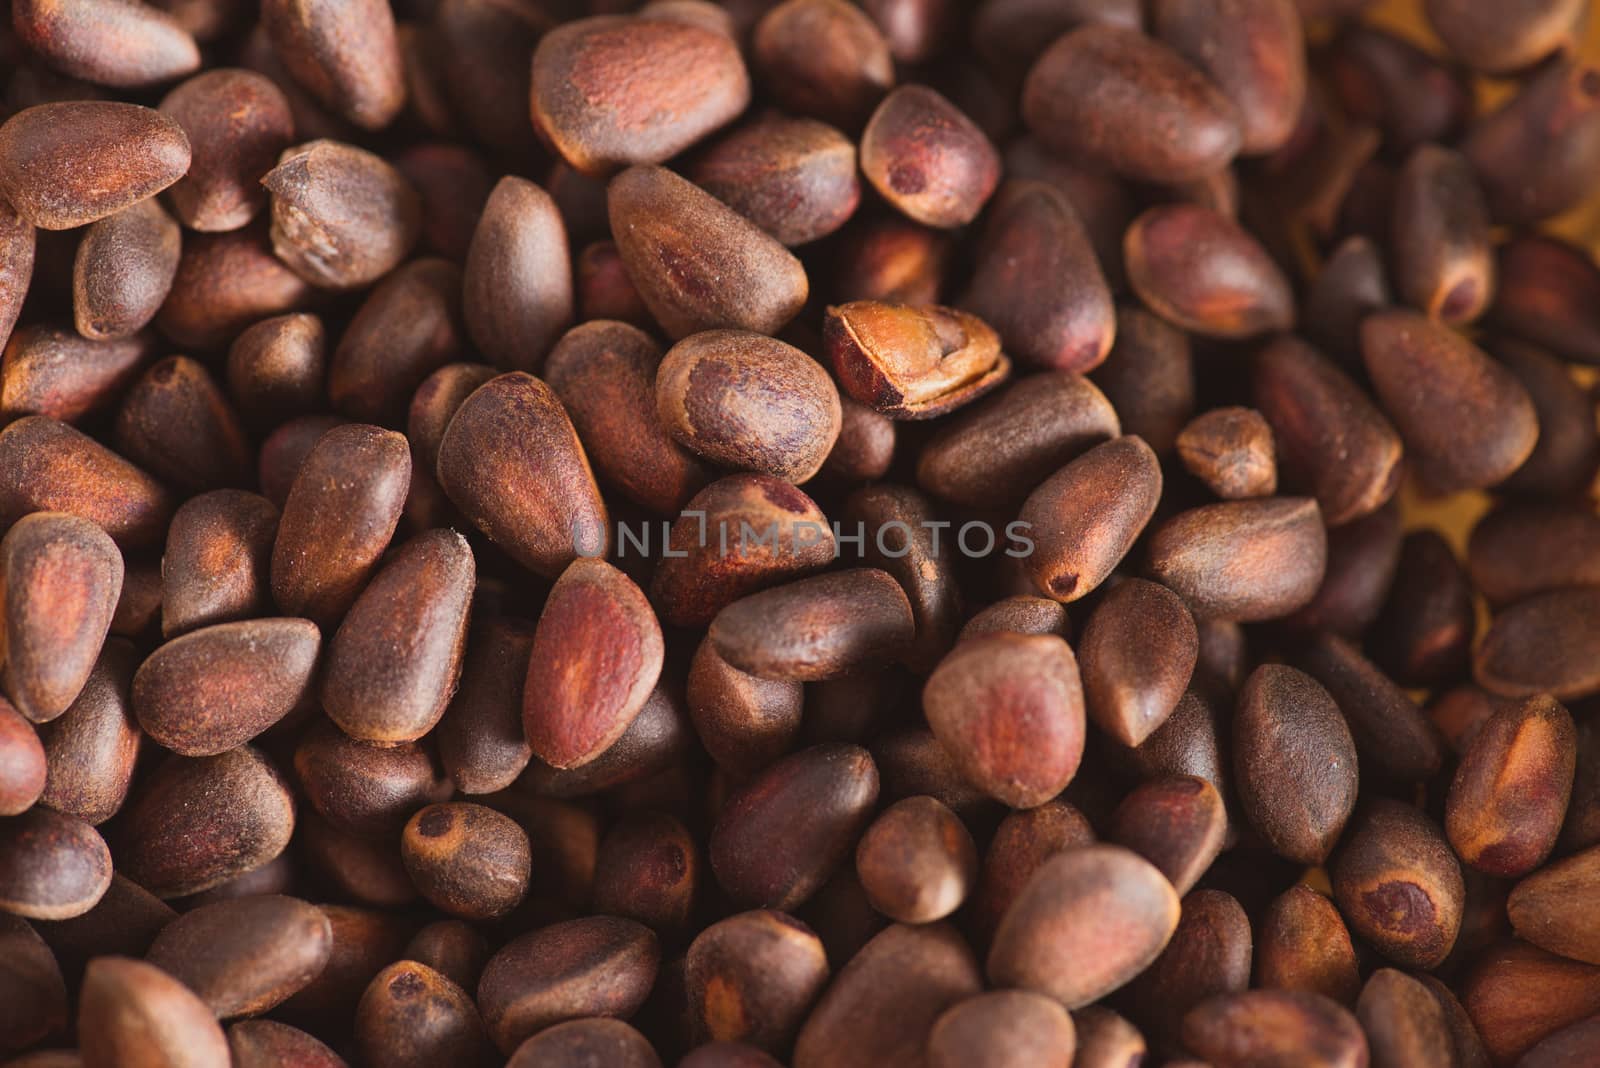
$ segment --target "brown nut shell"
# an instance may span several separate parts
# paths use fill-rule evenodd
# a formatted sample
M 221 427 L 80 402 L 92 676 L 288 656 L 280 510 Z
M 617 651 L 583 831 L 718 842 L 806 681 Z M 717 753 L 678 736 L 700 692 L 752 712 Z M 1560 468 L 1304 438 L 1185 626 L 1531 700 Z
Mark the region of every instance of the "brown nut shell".
M 1167 46 L 1127 25 L 1089 24 L 1055 39 L 1028 73 L 1023 89 L 1021 112 L 1028 127 L 1050 147 L 1137 180 L 1172 183 L 1204 178 L 1224 168 L 1243 144 L 1238 113 L 1223 91 L 1200 71 Z
M 510 941 L 490 960 L 478 985 L 477 1001 L 493 1042 L 504 1053 L 511 1051 L 530 1036 L 564 1020 L 594 1016 L 627 1017 L 640 1007 L 655 981 L 660 959 L 656 936 L 640 923 L 612 917 L 596 916 L 551 925 Z
M 804 304 L 810 290 L 804 266 L 771 236 L 700 188 L 661 167 L 640 165 L 629 168 L 610 182 L 607 193 L 611 229 L 629 275 L 648 309 L 670 338 L 679 339 L 701 330 L 739 329 L 772 335 L 788 323 Z
M 93 959 L 85 973 L 78 1014 L 83 1033 L 79 1042 L 85 1068 L 140 1063 L 164 1063 L 185 1068 L 208 1068 L 232 1063 L 226 1038 L 209 1008 L 181 982 L 151 963 L 118 956 Z
M 126 875 L 157 896 L 171 898 L 201 892 L 269 863 L 287 847 L 294 828 L 294 808 L 289 789 L 266 758 L 247 745 L 215 756 L 195 758 L 169 756 L 148 779 L 141 793 L 131 800 L 119 823 L 119 862 Z
M 534 637 L 522 701 L 523 727 L 535 755 L 557 768 L 575 768 L 595 759 L 621 737 L 644 706 L 661 673 L 664 649 L 660 625 L 642 591 L 622 572 L 601 560 L 579 559 L 569 566 L 550 591 Z
M 526 834 L 512 818 L 481 804 L 452 802 L 430 805 L 416 812 L 407 823 L 400 841 L 401 859 L 417 888 L 435 907 L 470 920 L 490 920 L 504 915 L 519 904 L 526 893 L 531 866 L 531 848 Z
M 1055 635 L 1027 635 L 1001 632 L 967 639 L 956 646 L 930 675 L 923 691 L 923 708 L 930 725 L 964 778 L 1013 808 L 1031 808 L 1056 796 L 1076 773 L 1084 748 L 1084 701 L 1077 663 L 1068 644 Z
M 309 700 L 321 649 L 321 635 L 315 624 L 305 619 L 277 618 L 223 623 L 193 631 L 159 646 L 139 668 L 132 682 L 132 708 L 147 736 L 163 746 L 184 756 L 200 757 L 220 754 L 256 737 Z
M 1443 961 L 1456 941 L 1462 920 L 1465 892 L 1460 866 L 1439 829 L 1416 808 L 1399 802 L 1380 799 L 1358 814 L 1331 868 L 1333 895 L 1353 932 L 1365 938 L 1386 957 L 1406 967 L 1429 969 Z
M 1096 446 L 1067 464 L 1035 489 L 1018 512 L 1018 525 L 1027 534 L 1032 550 L 1024 564 L 1038 591 L 1067 604 L 1097 589 L 1125 557 L 1154 514 L 1161 495 L 1163 480 L 1159 461 L 1149 446 L 1139 437 L 1126 435 Z
M 377 564 L 398 523 L 411 475 L 409 448 L 402 435 L 364 424 L 345 424 L 318 436 L 294 477 L 278 526 L 271 562 L 271 589 L 278 608 L 328 626 L 336 623 L 355 602 L 361 588 Z
M 1569 804 L 1576 763 L 1576 730 L 1570 713 L 1552 697 L 1542 696 L 1504 705 L 1483 724 L 1463 753 L 1445 802 L 1445 830 L 1453 848 L 1465 863 L 1496 877 L 1522 877 L 1540 866 L 1555 846 Z
M 812 896 L 847 857 L 870 816 L 879 794 L 879 772 L 870 754 L 859 746 L 831 743 L 799 751 L 775 763 L 728 798 L 711 833 L 708 852 L 717 881 L 734 901 L 750 906 L 792 910 Z
M 204 232 L 231 231 L 247 225 L 266 204 L 266 194 L 259 182 L 294 139 L 294 124 L 289 102 L 274 81 L 253 71 L 225 68 L 201 73 L 179 85 L 164 97 L 159 108 L 182 127 L 191 145 L 193 159 L 187 173 L 168 193 L 175 213 L 188 228 Z
M 17 816 L 0 819 L 0 910 L 34 920 L 64 920 L 85 914 L 101 900 L 111 884 L 111 855 L 106 843 L 90 824 L 38 805 Z
M 42 229 L 59 230 L 82 226 L 114 214 L 165 189 L 184 176 L 190 164 L 191 149 L 179 123 L 152 109 L 121 102 L 79 100 L 41 104 L 18 112 L 0 126 L 0 195 L 28 222 Z
M 605 15 L 566 23 L 542 37 L 533 57 L 531 104 L 534 127 L 570 165 L 584 174 L 601 177 L 628 165 L 662 163 L 740 115 L 750 100 L 750 82 L 735 42 L 727 34 L 679 20 Z
M 278 895 L 258 895 L 214 902 L 186 912 L 160 931 L 146 958 L 195 992 L 219 1019 L 262 1013 L 281 1003 L 313 980 L 325 968 L 332 949 L 332 926 L 323 911 L 301 900 Z
M 412 741 L 432 730 L 442 716 L 458 681 L 466 643 L 471 601 L 476 582 L 475 559 L 464 537 L 453 530 L 432 530 L 419 535 L 390 554 L 348 611 L 329 645 L 327 667 L 321 691 L 322 704 L 329 717 L 350 736 L 382 745 Z
M 800 1030 L 792 1062 L 795 1068 L 866 1068 L 892 1062 L 916 1063 L 922 1056 L 932 1026 L 949 1007 L 981 992 L 982 976 L 963 938 L 944 923 L 922 926 L 893 925 L 874 937 L 842 968 Z
M 546 578 L 556 578 L 580 553 L 603 554 L 608 538 L 608 514 L 578 435 L 555 393 L 542 381 L 520 371 L 496 377 L 470 395 L 452 417 L 439 446 L 437 473 L 440 486 L 464 515 L 519 563 Z
M 1118 846 L 1090 845 L 1057 854 L 1037 869 L 1000 923 L 988 956 L 987 975 L 995 985 L 1020 987 L 1048 995 L 1069 1008 L 1082 1007 L 1123 986 L 1156 959 L 1178 926 L 1180 910 L 1178 895 L 1160 872 L 1137 854 Z
M 64 713 L 81 691 L 103 646 L 122 586 L 124 568 L 122 555 L 105 531 L 85 518 L 57 512 L 35 512 L 14 522 L 0 544 L 0 647 L 5 659 L 2 679 L 16 709 L 35 723 L 47 722 Z
M 858 301 L 828 309 L 823 329 L 823 344 L 844 391 L 854 399 L 893 419 L 928 419 L 953 411 L 999 386 L 1009 375 L 1011 366 L 994 331 L 974 315 L 940 306 L 919 307 L 878 301 Z
M 837 388 L 824 369 L 805 353 L 774 338 L 737 330 L 710 330 L 691 335 L 673 346 L 660 362 L 655 375 L 655 410 L 661 425 L 677 443 L 720 467 L 771 474 L 797 484 L 809 480 L 821 467 L 838 436 L 842 418 Z

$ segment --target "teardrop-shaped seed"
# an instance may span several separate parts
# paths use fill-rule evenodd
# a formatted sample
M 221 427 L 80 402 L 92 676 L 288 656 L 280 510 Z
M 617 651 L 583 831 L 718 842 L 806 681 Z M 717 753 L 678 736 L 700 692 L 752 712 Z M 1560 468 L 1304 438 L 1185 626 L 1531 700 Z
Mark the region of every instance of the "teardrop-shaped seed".
M 14 816 L 27 811 L 38 800 L 44 789 L 49 768 L 46 751 L 34 726 L 7 701 L 0 699 L 0 816 Z
M 1497 219 L 1510 224 L 1542 220 L 1574 206 L 1585 196 L 1600 153 L 1600 69 L 1578 56 L 1562 56 L 1536 70 L 1504 105 L 1479 119 L 1466 134 L 1460 148 L 1475 168 Z
M 702 640 L 691 663 L 686 686 L 686 704 L 702 745 L 717 764 L 738 776 L 762 769 L 788 751 L 800 729 L 803 706 L 803 684 L 799 682 L 762 679 L 732 667 L 722 659 L 709 639 Z
M 1187 895 L 1222 850 L 1228 830 L 1228 819 L 1221 794 L 1212 783 L 1195 775 L 1154 777 L 1132 790 L 1114 810 L 1106 827 L 1107 841 L 1129 848 L 1151 862 L 1167 877 L 1180 897 Z
M 654 340 L 635 326 L 613 321 L 588 321 L 566 332 L 552 350 L 545 367 L 545 378 L 565 406 L 598 472 L 634 502 L 655 513 L 675 516 L 714 476 L 709 466 L 672 438 L 657 416 L 655 377 L 664 352 Z
M 339 116 L 367 130 L 380 130 L 391 122 L 404 106 L 406 91 L 392 8 L 382 0 L 268 0 L 262 5 L 261 24 L 279 60 L 298 83 Z
M 1164 484 L 1158 459 L 1141 437 L 1125 436 L 1100 444 L 1067 464 L 1034 490 L 1017 514 L 1034 550 L 1026 558 L 1026 567 L 1039 591 L 1061 602 L 1072 602 L 1095 590 L 1124 558 L 1154 514 Z
M 1394 277 L 1397 290 L 1412 306 L 1445 324 L 1457 326 L 1476 320 L 1488 307 L 1494 293 L 1495 267 L 1490 241 L 1490 222 L 1484 198 L 1469 163 L 1454 151 L 1430 144 L 1417 147 L 1396 178 L 1391 239 L 1395 252 Z
M 45 416 L 26 416 L 0 430 L 0 525 L 11 526 L 31 512 L 63 512 L 95 522 L 120 545 L 140 549 L 160 541 L 173 507 L 167 491 L 154 478 L 78 430 Z
M 1150 209 L 1135 221 L 1124 238 L 1124 251 L 1130 282 L 1148 307 L 1163 318 L 1191 332 L 1220 339 L 1247 339 L 1292 328 L 1295 316 L 1293 294 L 1285 275 L 1254 237 L 1237 223 L 1216 211 L 1197 204 L 1171 204 Z
M 1549 696 L 1538 696 L 1502 707 L 1485 722 L 1462 755 L 1445 802 L 1445 829 L 1452 846 L 1464 862 L 1497 877 L 1521 877 L 1539 866 L 1554 848 L 1570 799 L 1576 763 L 1576 731 L 1569 711 Z
M 1169 716 L 1188 687 L 1198 655 L 1198 635 L 1192 615 L 1179 597 L 1163 586 L 1140 579 L 1128 579 L 1115 585 L 1102 599 L 1084 628 L 1077 648 L 1088 714 L 1100 728 L 1126 746 L 1138 746 Z
M 519 904 L 527 891 L 532 856 L 527 835 L 513 819 L 487 806 L 462 802 L 432 804 L 416 812 L 406 824 L 399 847 L 406 870 L 425 898 L 441 910 L 471 920 L 499 919 Z
M 780 1051 L 786 1048 L 829 979 L 828 961 L 821 941 L 811 929 L 786 914 L 765 909 L 732 915 L 705 928 L 689 946 L 684 964 L 690 1011 L 696 1034 L 712 1041 L 744 1043 L 763 1050 Z
M 1545 350 L 1507 338 L 1496 338 L 1489 342 L 1491 354 L 1511 370 L 1531 396 L 1540 426 L 1539 437 L 1527 460 L 1502 485 L 1511 492 L 1557 496 L 1570 495 L 1588 484 L 1600 466 L 1600 430 L 1592 416 L 1592 398 L 1574 378 L 1568 366 Z
M 123 557 L 109 536 L 90 520 L 58 512 L 35 512 L 15 522 L 0 542 L 0 615 L 4 623 L 0 644 L 5 656 L 3 678 L 6 690 L 20 713 L 36 723 L 48 722 L 65 712 L 82 689 L 105 642 L 123 582 Z
M 265 220 L 243 229 L 219 234 L 191 234 L 186 237 L 174 284 L 156 319 L 156 327 L 176 344 L 195 349 L 220 349 L 228 346 L 238 334 L 259 320 L 304 308 L 313 300 L 314 288 L 274 254 Z
M 355 420 L 396 426 L 407 413 L 410 401 L 428 376 L 445 365 L 463 358 L 468 347 L 459 309 L 463 275 L 457 265 L 438 258 L 420 258 L 399 267 L 374 288 L 349 323 L 332 355 L 327 380 L 328 397 L 335 409 Z
M 319 287 L 339 290 L 365 287 L 380 278 L 405 260 L 419 237 L 421 208 L 419 195 L 409 182 L 384 159 L 365 150 L 325 138 L 286 149 L 275 166 L 261 180 L 271 195 L 271 234 L 274 253 L 305 280 Z M 326 5 L 325 0 L 309 6 Z
M 1576 587 L 1535 595 L 1519 602 L 1497 615 L 1474 655 L 1474 678 L 1487 689 L 1504 697 L 1528 697 L 1545 691 L 1560 700 L 1584 697 L 1600 691 L 1600 587 Z
M 158 193 L 180 179 L 190 166 L 190 147 L 181 127 L 172 119 L 152 109 L 121 102 L 82 100 L 41 104 L 16 113 L 0 127 L 0 194 L 25 220 L 42 229 L 61 230 L 81 226 L 109 216 Z
M 608 515 L 582 445 L 556 394 L 542 381 L 526 373 L 512 372 L 491 380 L 469 396 L 452 417 L 439 446 L 437 473 L 440 486 L 465 516 L 520 564 L 547 578 L 556 578 L 578 555 L 603 556 L 608 538 Z
M 1069 1008 L 1082 1007 L 1122 987 L 1156 959 L 1177 927 L 1180 911 L 1179 898 L 1157 868 L 1131 851 L 1118 846 L 1091 845 L 1058 854 L 1043 864 L 1034 874 L 1002 920 L 988 957 L 987 975 L 998 986 L 1017 986 L 1051 996 Z
M 1178 433 L 1194 414 L 1196 386 L 1191 344 L 1188 334 L 1146 310 L 1133 301 L 1118 306 L 1116 340 L 1105 362 L 1092 371 L 1092 379 L 1115 408 L 1125 434 L 1141 436 L 1160 455 L 1170 455 Z M 1121 232 L 1116 236 L 1120 249 Z
M 910 84 L 897 87 L 880 102 L 860 137 L 861 172 L 888 203 L 914 221 L 937 228 L 953 228 L 972 222 L 996 188 L 1000 173 L 1000 159 L 994 146 L 980 128 L 953 103 L 928 85 Z
M 987 1068 L 1070 1068 L 1076 1049 L 1076 1033 L 1071 1016 L 1056 1001 L 1025 991 L 995 991 L 965 999 L 940 1015 L 929 1035 L 927 1056 L 929 1068 L 966 1068 L 977 1065 Z
M 668 434 L 681 445 L 720 467 L 767 473 L 797 484 L 815 476 L 838 437 L 842 417 L 837 387 L 820 364 L 796 348 L 774 338 L 737 330 L 710 330 L 694 334 L 673 346 L 661 361 L 655 375 L 655 412 Z
M 580 1017 L 630 1017 L 644 1001 L 656 979 L 660 956 L 656 935 L 639 923 L 614 917 L 594 916 L 553 924 L 508 942 L 489 962 L 477 987 L 477 1001 L 494 1044 L 507 1054 L 528 1037 L 552 1025 Z
M 1304 36 L 1299 7 L 1291 0 L 1159 0 L 1151 15 L 1154 35 L 1211 77 L 1235 107 L 1241 132 L 1240 153 L 1251 157 L 1279 150 L 1295 132 L 1305 103 L 1307 79 Z
M 475 344 L 495 365 L 507 370 L 539 371 L 550 348 L 573 319 L 573 285 L 566 230 L 556 204 L 539 185 L 510 174 L 495 185 L 477 221 L 465 259 L 462 304 L 467 329 Z
M 1149 968 L 1129 985 L 1127 1003 L 1151 1036 L 1170 1045 L 1180 1044 L 1184 1018 L 1190 1009 L 1210 997 L 1244 992 L 1250 985 L 1252 942 L 1250 922 L 1241 904 L 1231 895 L 1221 890 L 1201 889 L 1182 896 L 1179 923 L 1166 947 Z
M 839 230 L 855 212 L 861 197 L 855 143 L 837 128 L 813 119 L 789 117 L 775 112 L 763 115 L 724 134 L 697 156 L 688 173 L 691 180 L 751 220 L 789 248 L 808 244 Z
M 190 142 L 193 156 L 188 172 L 169 193 L 174 212 L 187 227 L 204 232 L 232 231 L 248 224 L 266 204 L 266 193 L 258 180 L 276 164 L 279 154 L 293 142 L 294 126 L 289 100 L 272 80 L 254 71 L 223 68 L 200 73 L 165 95 L 159 109 L 180 124 Z
M 718 479 L 696 494 L 672 524 L 661 559 L 656 562 L 649 593 L 664 622 L 678 627 L 704 627 L 724 608 L 754 591 L 821 569 L 836 558 L 836 548 L 829 520 L 804 491 L 772 475 L 740 474 Z
M 1520 1063 L 1518 1058 L 1542 1039 L 1600 1011 L 1600 967 L 1558 957 L 1512 939 L 1485 952 L 1462 983 L 1462 1001 L 1496 1065 Z
M 230 622 L 202 628 L 165 643 L 147 658 L 134 677 L 132 696 L 134 712 L 146 733 L 165 748 L 189 757 L 211 756 L 234 748 L 263 732 L 310 699 L 322 641 L 318 628 L 310 620 L 281 618 Z
M 1363 989 L 1356 1007 L 1357 1015 L 1368 1037 L 1374 1063 L 1378 1065 L 1450 1065 L 1456 1063 L 1456 1047 L 1446 1020 L 1443 1005 L 1421 981 L 1395 969 L 1381 968 L 1374 972 Z
M 803 579 L 741 598 L 719 611 L 710 624 L 709 635 L 719 654 L 732 666 L 763 678 L 796 681 L 816 681 L 836 677 L 854 668 L 903 652 L 913 640 L 916 625 L 903 588 L 887 573 L 877 569 L 860 568 Z
M 74 329 L 67 329 L 33 323 L 16 330 L 5 350 L 0 369 L 0 417 L 8 421 L 33 413 L 72 423 L 108 406 L 123 390 L 151 353 L 151 337 L 145 333 L 117 340 L 91 341 Z
M 454 786 L 465 794 L 491 793 L 508 787 L 527 766 L 533 754 L 523 729 L 521 713 L 525 679 L 535 631 L 533 623 L 508 617 L 480 617 L 471 627 L 459 685 L 435 734 L 442 762 Z
M 1512 239 L 1498 249 L 1498 285 L 1490 320 L 1513 335 L 1546 348 L 1564 360 L 1588 364 L 1600 363 L 1600 268 L 1586 250 L 1558 238 L 1541 234 L 1523 234 Z
M 191 492 L 248 483 L 254 459 L 238 415 L 204 365 L 188 357 L 176 356 L 161 360 L 144 373 L 125 394 L 112 431 L 118 451 L 168 483 Z
M 140 794 L 130 802 L 120 821 L 119 864 L 128 876 L 157 896 L 171 898 L 201 892 L 269 863 L 287 847 L 294 828 L 294 809 L 289 789 L 265 757 L 246 745 L 215 756 L 198 758 L 168 757 L 153 773 Z
M 1462 921 L 1465 893 L 1460 865 L 1437 826 L 1412 805 L 1380 799 L 1358 814 L 1331 868 L 1333 896 L 1354 932 L 1373 944 L 1384 956 L 1408 968 L 1431 969 L 1444 960 L 1455 943 Z
M 1320 864 L 1328 857 L 1355 805 L 1358 783 L 1357 755 L 1350 732 L 1333 698 L 1311 677 L 1288 666 L 1267 664 L 1255 669 L 1241 692 L 1233 732 L 1235 782 L 1246 817 L 1279 855 L 1306 865 Z
M 1267 989 L 1296 990 L 1319 994 L 1347 1006 L 1353 1005 L 1361 987 L 1360 971 L 1350 933 L 1338 909 L 1327 896 L 1303 884 L 1296 884 L 1272 901 L 1258 923 L 1254 939 L 1256 984 Z
M 1586 9 L 1580 0 L 1530 0 L 1486 7 L 1467 0 L 1427 0 L 1423 7 L 1429 22 L 1452 54 L 1477 70 L 1490 74 L 1508 74 L 1527 68 L 1570 41 Z
M 1356 742 L 1364 770 L 1401 782 L 1425 780 L 1435 774 L 1444 762 L 1445 748 L 1441 736 L 1415 703 L 1400 687 L 1347 641 L 1330 635 L 1319 635 L 1295 661 L 1324 687 L 1338 704 Z
M 1042 481 L 1088 449 L 1120 435 L 1121 430 L 1116 411 L 1101 391 L 1088 379 L 1067 372 L 1047 372 L 1024 377 L 950 420 L 924 445 L 917 459 L 917 483 L 926 491 L 955 504 L 976 508 L 999 508 L 1017 504 Z
M 1183 1043 L 1217 1068 L 1361 1068 L 1369 1063 L 1368 1044 L 1355 1015 L 1320 995 L 1295 991 L 1254 990 L 1220 995 L 1199 1004 L 1186 1015 L 1182 1029 Z
M 1327 539 L 1318 504 L 1312 499 L 1281 497 L 1224 502 L 1195 508 L 1175 516 L 1157 529 L 1150 542 L 1150 569 L 1153 577 L 1185 599 L 1196 615 L 1243 622 L 1267 620 L 1284 616 L 1308 604 L 1322 583 L 1326 564 Z
M 19 41 L 63 75 L 127 91 L 148 88 L 187 74 L 200 66 L 201 56 L 196 41 L 175 16 L 155 5 L 124 3 L 114 0 L 85 0 L 67 6 L 45 0 L 18 0 L 13 7 L 12 20 Z
M 1137 180 L 1174 183 L 1206 177 L 1226 167 L 1243 142 L 1237 112 L 1222 90 L 1170 48 L 1131 27 L 1090 24 L 1058 38 L 1031 68 L 1023 88 L 1022 115 L 1029 128 L 1054 149 Z
M 918 926 L 894 925 L 878 934 L 855 954 L 826 990 L 801 1029 L 792 1061 L 794 1068 L 865 1068 L 892 1063 L 918 1063 L 933 1025 L 947 1008 L 982 991 L 982 976 L 963 938 L 946 924 Z
M 332 950 L 332 926 L 323 911 L 299 899 L 277 895 L 260 895 L 213 902 L 184 913 L 161 931 L 147 954 L 147 960 L 174 977 L 198 995 L 218 1018 L 253 1015 L 270 1010 L 309 983 L 326 967 Z
M 978 861 L 971 835 L 958 815 L 932 796 L 912 796 L 896 802 L 881 813 L 863 833 L 855 854 L 856 872 L 868 899 L 876 910 L 901 923 L 930 923 L 947 917 L 964 903 L 976 878 Z
M 93 960 L 86 971 L 79 1003 L 80 1047 L 85 1068 L 108 1068 L 113 1065 L 159 1063 L 198 1068 L 221 1068 L 232 1063 L 226 1038 L 209 1008 L 181 982 L 151 963 L 118 956 L 106 956 Z
M 727 34 L 679 20 L 606 15 L 567 23 L 542 37 L 534 54 L 531 103 L 534 125 L 571 166 L 588 175 L 603 176 L 625 165 L 662 163 L 741 114 L 750 99 L 750 83 L 737 46 Z
M 318 437 L 298 470 L 283 509 L 273 549 L 271 568 L 272 593 L 281 610 L 310 618 L 321 625 L 334 625 L 355 601 L 363 583 L 372 572 L 398 524 L 411 476 L 410 452 L 404 436 L 360 423 L 339 426 Z
M 0 819 L 0 911 L 37 920 L 64 920 L 84 914 L 100 901 L 112 882 L 111 855 L 105 841 L 88 823 L 38 805 L 18 816 Z
M 811 897 L 844 861 L 869 819 L 879 793 L 878 770 L 869 753 L 857 746 L 831 743 L 800 751 L 777 762 L 731 796 L 719 815 L 709 841 L 710 862 L 720 885 L 737 904 L 790 911 Z
M 155 316 L 172 287 L 180 258 L 180 227 L 153 197 L 90 225 L 79 245 L 74 263 L 73 282 L 74 321 L 79 333 L 88 339 L 128 338 L 146 326 Z
M 961 641 L 940 663 L 924 686 L 922 703 L 929 724 L 965 779 L 1014 808 L 1030 808 L 1049 800 L 1064 788 L 1077 771 L 1084 746 L 1084 701 L 1077 663 L 1069 646 L 1058 636 L 996 633 Z
M 601 560 L 581 559 L 571 564 L 554 585 L 543 609 L 534 638 L 523 693 L 523 727 L 536 756 L 557 768 L 573 768 L 592 761 L 620 738 L 643 707 L 661 673 L 664 651 L 661 627 L 643 593 L 625 574 Z
M 402 1068 L 427 1065 L 470 1065 L 484 1063 L 494 1055 L 486 1030 L 471 996 L 451 979 L 426 965 L 407 958 L 390 965 L 377 974 L 366 988 L 357 1007 L 354 1024 L 357 1045 L 369 1064 L 384 1064 Z
M 246 491 L 222 489 L 191 498 L 173 515 L 162 560 L 161 630 L 168 639 L 199 627 L 267 614 L 271 602 L 270 563 L 279 517 L 278 510 L 265 498 Z
M 1331 527 L 1377 511 L 1400 485 L 1401 438 L 1380 410 L 1344 372 L 1311 347 L 1292 337 L 1278 337 L 1259 353 L 1254 371 L 1254 401 L 1271 425 L 1285 485 L 1316 497 Z
M 1389 310 L 1367 317 L 1362 328 L 1363 356 L 1378 398 L 1395 422 L 1418 466 L 1418 472 L 1439 490 L 1483 488 L 1503 480 L 1521 466 L 1533 449 L 1539 433 L 1537 414 L 1528 393 L 1515 376 L 1466 339 L 1412 311 Z
M 1517 936 L 1546 950 L 1574 960 L 1600 965 L 1600 934 L 1593 922 L 1596 908 L 1600 906 L 1600 847 L 1592 847 L 1570 857 L 1551 863 L 1527 876 L 1513 888 L 1507 902 L 1507 913 Z
M 130 641 L 115 638 L 108 640 L 85 685 L 70 708 L 39 731 L 50 768 L 40 803 L 98 826 L 119 811 L 127 797 L 143 735 L 131 711 L 131 681 L 138 663 L 136 650 Z
M 385 745 L 414 740 L 429 732 L 442 716 L 459 677 L 467 637 L 468 615 L 476 579 L 474 556 L 464 537 L 452 530 L 430 530 L 394 550 L 356 600 L 331 640 L 321 700 L 330 718 L 352 737 Z
M 706 192 L 660 166 L 634 166 L 612 180 L 607 190 L 611 228 L 628 273 L 648 308 L 670 337 L 677 339 L 702 330 L 732 328 L 772 335 L 794 318 L 810 291 L 805 269 L 781 244 Z

